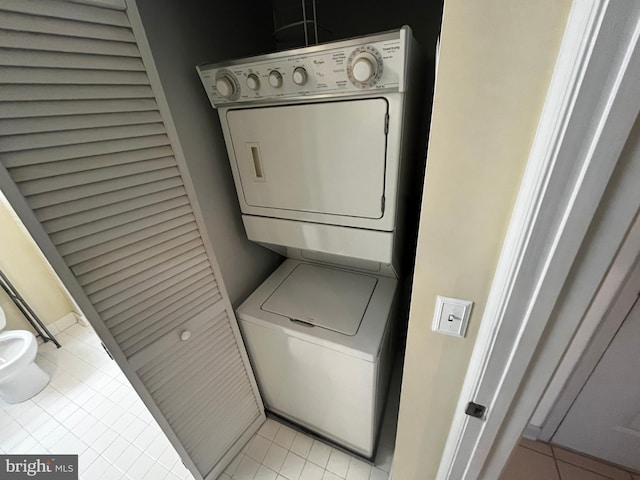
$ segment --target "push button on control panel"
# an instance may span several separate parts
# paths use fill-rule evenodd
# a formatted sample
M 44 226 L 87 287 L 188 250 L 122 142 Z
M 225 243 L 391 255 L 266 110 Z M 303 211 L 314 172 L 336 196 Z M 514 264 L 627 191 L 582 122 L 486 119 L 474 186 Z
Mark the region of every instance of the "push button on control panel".
M 283 82 L 282 77 L 282 76 L 279 72 L 274 70 L 270 72 L 269 77 L 269 83 L 272 87 L 276 88 L 280 88 L 281 87 Z
M 260 87 L 260 82 L 258 76 L 254 74 L 250 74 L 247 76 L 246 83 L 248 88 L 255 91 L 259 89 Z
M 293 80 L 295 84 L 299 85 L 303 85 L 307 83 L 307 81 L 308 77 L 306 69 L 302 67 L 296 67 L 293 72 Z

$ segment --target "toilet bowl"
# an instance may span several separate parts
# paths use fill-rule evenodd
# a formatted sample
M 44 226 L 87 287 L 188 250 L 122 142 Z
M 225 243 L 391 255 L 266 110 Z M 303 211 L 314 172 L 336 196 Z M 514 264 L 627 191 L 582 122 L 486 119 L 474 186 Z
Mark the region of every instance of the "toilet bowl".
M 40 368 L 35 362 L 38 346 L 36 338 L 30 331 L 22 330 L 2 331 L 6 325 L 6 318 L 4 312 L 0 306 L 0 397 L 7 403 L 19 403 L 30 399 L 46 387 L 50 380 L 50 375 Z

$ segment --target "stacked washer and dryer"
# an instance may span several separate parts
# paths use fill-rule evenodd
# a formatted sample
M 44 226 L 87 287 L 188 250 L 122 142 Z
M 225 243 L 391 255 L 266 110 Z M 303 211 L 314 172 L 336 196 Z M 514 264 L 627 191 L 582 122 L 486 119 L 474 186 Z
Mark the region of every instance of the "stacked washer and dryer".
M 417 170 L 415 150 L 421 103 L 418 99 L 419 50 L 408 26 L 396 31 L 217 64 L 204 64 L 197 68 L 212 106 L 218 110 L 248 238 L 289 257 L 237 310 L 237 317 L 266 408 L 365 457 L 373 457 L 391 368 L 400 261 L 402 254 L 407 183 Z

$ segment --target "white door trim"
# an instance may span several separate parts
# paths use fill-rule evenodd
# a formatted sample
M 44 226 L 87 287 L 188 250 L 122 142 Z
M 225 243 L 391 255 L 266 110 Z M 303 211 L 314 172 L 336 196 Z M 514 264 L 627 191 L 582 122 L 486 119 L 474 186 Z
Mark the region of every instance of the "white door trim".
M 640 91 L 636 81 L 640 76 L 640 45 L 638 41 L 640 10 L 634 2 L 610 2 L 606 0 L 579 0 L 573 4 L 548 93 L 487 303 L 437 477 L 441 480 L 471 480 L 479 478 L 497 478 L 536 405 L 524 410 L 515 418 L 506 414 L 517 405 L 514 400 L 589 226 L 602 197 L 640 107 Z M 475 419 L 464 414 L 465 405 L 471 400 L 488 407 L 484 419 Z M 549 370 L 527 380 L 542 385 L 540 395 L 554 370 Z M 510 426 L 511 435 L 500 434 L 501 450 L 494 452 L 499 432 Z

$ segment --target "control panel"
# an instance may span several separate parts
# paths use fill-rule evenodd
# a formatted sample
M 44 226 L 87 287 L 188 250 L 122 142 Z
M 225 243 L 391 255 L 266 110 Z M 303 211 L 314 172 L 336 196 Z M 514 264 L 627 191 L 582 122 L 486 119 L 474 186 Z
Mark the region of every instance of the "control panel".
M 301 97 L 366 93 L 378 89 L 403 91 L 406 46 L 405 30 L 400 30 L 392 33 L 266 55 L 249 59 L 214 65 L 201 65 L 197 69 L 213 107 L 234 103 L 291 99 Z

